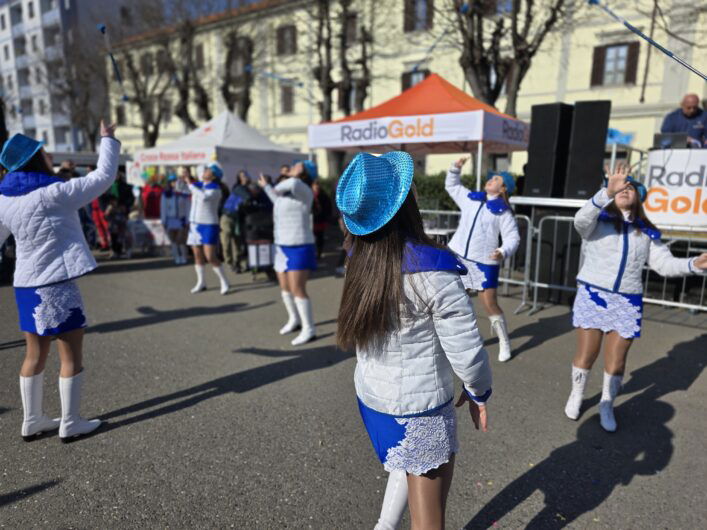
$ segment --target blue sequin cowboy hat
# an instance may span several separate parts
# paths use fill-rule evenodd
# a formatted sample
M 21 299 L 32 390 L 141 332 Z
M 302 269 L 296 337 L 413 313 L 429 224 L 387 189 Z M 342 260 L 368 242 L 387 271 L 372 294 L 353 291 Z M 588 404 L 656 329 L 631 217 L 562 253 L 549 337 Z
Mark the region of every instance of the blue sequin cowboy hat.
M 42 148 L 45 142 L 35 140 L 18 132 L 13 137 L 6 141 L 0 155 L 0 162 L 10 173 L 22 167 Z
M 346 168 L 339 181 L 336 192 L 336 203 L 343 216 L 346 227 L 354 235 L 365 235 L 376 231 L 390 221 L 403 204 L 410 190 L 414 173 L 414 164 L 410 154 L 400 151 L 393 151 L 378 157 L 367 153 L 359 153 Z
M 638 194 L 640 199 L 641 203 L 645 202 L 647 195 L 647 189 L 644 184 L 630 176 L 626 177 L 626 182 L 633 186 Z M 608 186 L 608 180 L 605 176 L 604 181 L 604 187 Z

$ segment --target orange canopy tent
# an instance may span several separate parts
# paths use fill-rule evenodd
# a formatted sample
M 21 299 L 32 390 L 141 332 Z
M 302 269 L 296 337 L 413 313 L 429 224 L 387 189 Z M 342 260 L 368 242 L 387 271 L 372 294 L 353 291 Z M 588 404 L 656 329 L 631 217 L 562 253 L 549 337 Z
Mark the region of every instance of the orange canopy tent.
M 392 150 L 403 150 L 417 155 L 432 154 L 477 152 L 477 174 L 480 178 L 482 153 L 504 153 L 527 149 L 529 127 L 526 123 L 504 114 L 467 94 L 436 74 L 432 74 L 423 81 L 404 91 L 399 95 L 376 106 L 333 122 L 312 125 L 308 127 L 309 149 L 320 148 L 349 151 L 385 152 Z
M 323 148 L 354 151 L 363 150 L 377 152 L 402 149 L 412 153 L 423 154 L 470 152 L 482 145 L 485 152 L 500 153 L 527 149 L 528 124 L 502 113 L 467 94 L 436 74 L 432 74 L 423 81 L 404 91 L 399 95 L 376 106 L 333 122 L 308 126 L 309 148 Z

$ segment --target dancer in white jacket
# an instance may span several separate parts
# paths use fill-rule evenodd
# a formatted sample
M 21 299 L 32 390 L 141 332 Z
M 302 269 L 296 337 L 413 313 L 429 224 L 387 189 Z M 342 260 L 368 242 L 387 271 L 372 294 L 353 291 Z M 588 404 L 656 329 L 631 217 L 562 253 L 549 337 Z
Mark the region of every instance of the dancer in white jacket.
M 503 260 L 510 258 L 517 250 L 520 240 L 517 225 L 507 197 L 516 189 L 513 177 L 507 173 L 490 173 L 485 186 L 485 192 L 473 192 L 461 184 L 460 171 L 468 158 L 461 158 L 449 168 L 445 182 L 445 188 L 462 212 L 457 230 L 449 242 L 449 247 L 457 254 L 470 273 L 463 279 L 465 287 L 470 291 L 477 291 L 491 322 L 491 329 L 499 338 L 499 361 L 505 362 L 511 359 L 511 350 L 506 321 L 497 300 L 497 291 L 500 266 Z M 503 244 L 498 247 L 500 234 Z
M 171 175 L 167 178 L 168 184 L 168 189 L 164 191 L 161 197 L 160 215 L 162 224 L 169 238 L 173 257 L 176 264 L 186 264 L 188 260 L 186 241 L 190 206 L 190 200 L 188 184 L 186 178 L 180 179 L 175 175 Z
M 217 253 L 220 233 L 219 216 L 219 207 L 222 195 L 221 189 L 217 181 L 223 176 L 222 170 L 218 164 L 213 164 L 205 168 L 200 181 L 189 183 L 189 190 L 191 194 L 191 201 L 189 221 L 189 232 L 187 244 L 191 246 L 195 257 L 195 270 L 197 277 L 197 282 L 190 292 L 196 293 L 206 290 L 204 271 L 206 260 L 210 263 L 219 280 L 221 294 L 227 294 L 230 287 Z
M 290 169 L 288 177 L 273 188 L 261 174 L 258 182 L 273 203 L 274 236 L 275 250 L 274 266 L 281 289 L 281 296 L 288 314 L 288 322 L 280 329 L 280 334 L 284 335 L 300 329 L 298 336 L 292 340 L 291 345 L 301 345 L 316 339 L 316 332 L 311 301 L 306 290 L 306 285 L 310 272 L 316 270 L 317 265 L 312 222 L 312 213 L 313 193 L 309 184 L 316 176 L 316 165 L 309 161 L 295 163 Z
M 97 169 L 86 176 L 66 181 L 53 175 L 51 158 L 44 150 L 41 143 L 19 133 L 7 141 L 0 155 L 0 163 L 9 171 L 0 182 L 0 246 L 11 233 L 17 242 L 17 256 L 14 285 L 21 329 L 24 333 L 27 351 L 20 373 L 20 387 L 24 416 L 20 433 L 27 442 L 46 432 L 59 428 L 59 437 L 64 443 L 91 432 L 100 427 L 100 420 L 84 420 L 79 413 L 84 375 L 83 366 L 83 339 L 86 320 L 82 299 L 75 279 L 93 270 L 96 264 L 82 231 L 78 210 L 109 189 L 117 174 L 120 144 L 114 137 L 115 126 L 101 124 L 101 140 Z M 52 419 L 43 412 L 43 392 L 44 370 L 52 338 L 56 338 L 61 363 L 59 385 L 62 413 L 60 418 Z
M 356 349 L 355 385 L 360 412 L 374 448 L 389 477 L 377 530 L 396 529 L 407 504 L 410 508 L 413 528 L 444 528 L 444 513 L 458 446 L 454 405 L 454 373 L 464 382 L 464 388 L 456 405 L 468 404 L 474 424 L 486 431 L 487 417 L 485 403 L 491 393 L 491 372 L 487 353 L 477 329 L 473 307 L 460 278 L 466 271 L 451 251 L 437 246 L 425 235 L 420 214 L 411 187 L 414 166 L 410 155 L 404 152 L 391 152 L 378 157 L 364 153 L 357 155 L 339 179 L 335 200 L 353 240 L 338 317 L 337 342 L 342 349 Z
M 578 335 L 578 347 L 572 363 L 572 389 L 564 412 L 573 420 L 578 419 L 589 373 L 599 354 L 603 341 L 605 366 L 602 396 L 599 405 L 601 427 L 610 432 L 617 429 L 613 408 L 613 403 L 621 387 L 628 352 L 634 339 L 640 337 L 643 300 L 642 270 L 645 264 L 663 276 L 670 277 L 698 273 L 707 269 L 707 253 L 693 258 L 675 258 L 661 240 L 661 233 L 646 217 L 642 204 L 646 196 L 646 188 L 629 177 L 627 165 L 618 165 L 615 173 L 609 177 L 607 187 L 597 192 L 575 215 L 574 225 L 584 241 L 584 261 L 577 277 L 578 289 L 573 308 L 573 323 Z

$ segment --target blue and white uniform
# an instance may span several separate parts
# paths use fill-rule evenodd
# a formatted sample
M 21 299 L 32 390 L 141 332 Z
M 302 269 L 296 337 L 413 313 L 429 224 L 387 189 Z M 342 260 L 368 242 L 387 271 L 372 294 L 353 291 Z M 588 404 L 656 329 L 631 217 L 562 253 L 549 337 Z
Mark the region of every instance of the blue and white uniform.
M 8 173 L 0 183 L 0 245 L 13 233 L 17 244 L 17 256 L 14 284 L 21 330 L 44 336 L 56 335 L 87 326 L 82 299 L 74 280 L 96 268 L 96 263 L 85 239 L 77 211 L 110 188 L 117 174 L 120 141 L 105 136 L 101 141 L 97 169 L 84 177 L 66 181 L 51 175 L 16 171 Z
M 190 194 L 188 189 L 182 189 L 183 183 L 179 180 L 176 189 L 168 189 L 164 191 L 161 197 L 161 205 L 160 209 L 161 221 L 166 230 L 180 230 L 188 225 L 190 214 Z
M 473 192 L 461 184 L 460 169 L 453 165 L 448 171 L 445 182 L 445 188 L 462 212 L 458 227 L 449 244 L 449 248 L 455 252 L 469 272 L 463 279 L 466 288 L 479 291 L 490 288 L 497 288 L 500 268 L 500 262 L 489 257 L 496 250 L 500 250 L 505 260 L 517 251 L 520 240 L 517 225 L 512 212 L 504 200 L 499 197 L 488 198 L 485 192 Z M 499 234 L 503 244 L 499 247 Z
M 694 258 L 677 258 L 673 256 L 667 246 L 662 243 L 660 231 L 649 228 L 639 221 L 624 217 L 621 232 L 617 232 L 611 216 L 603 209 L 612 201 L 604 188 L 594 195 L 575 215 L 574 226 L 584 241 L 583 264 L 577 276 L 578 289 L 573 308 L 573 325 L 578 328 L 599 329 L 605 332 L 616 331 L 623 337 L 628 339 L 640 337 L 643 304 L 642 295 L 643 290 L 642 275 L 644 263 L 663 276 L 670 277 L 680 276 L 700 272 L 694 265 Z
M 274 187 L 267 185 L 265 191 L 273 204 L 274 236 L 275 247 L 274 268 L 277 272 L 304 270 L 317 270 L 315 241 L 312 222 L 312 213 L 313 193 L 310 187 L 297 178 L 288 178 Z
M 192 246 L 205 245 L 217 245 L 219 241 L 220 230 L 218 210 L 222 194 L 220 186 L 217 182 L 213 181 L 208 183 L 200 182 L 196 182 L 189 185 L 189 190 L 191 194 L 191 202 L 189 218 L 189 232 L 187 244 Z
M 455 414 L 453 405 L 455 373 L 464 383 L 464 389 L 471 398 L 480 403 L 486 402 L 491 393 L 491 371 L 487 353 L 477 329 L 474 311 L 460 278 L 466 271 L 453 254 L 446 250 L 408 243 L 403 262 L 405 303 L 401 308 L 401 328 L 387 338 L 384 344 L 357 349 L 355 384 L 360 412 L 375 451 L 387 471 L 401 470 L 419 476 L 446 463 L 458 449 Z

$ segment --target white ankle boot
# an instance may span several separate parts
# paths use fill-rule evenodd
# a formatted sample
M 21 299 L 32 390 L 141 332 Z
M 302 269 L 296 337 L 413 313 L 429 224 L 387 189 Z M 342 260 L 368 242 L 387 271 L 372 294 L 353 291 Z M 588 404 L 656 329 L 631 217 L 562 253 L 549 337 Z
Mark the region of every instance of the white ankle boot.
M 204 278 L 204 265 L 199 265 L 195 264 L 195 270 L 197 277 L 197 282 L 195 286 L 191 289 L 191 293 L 194 294 L 205 290 L 206 286 Z
M 230 286 L 228 281 L 223 270 L 223 268 L 221 265 L 217 267 L 213 267 L 214 272 L 217 276 L 220 282 L 220 294 L 224 295 L 228 293 Z
M 405 471 L 401 470 L 394 470 L 389 474 L 380 515 L 374 530 L 397 530 L 406 508 L 408 500 L 408 494 L 407 479 Z
M 79 413 L 81 399 L 83 378 L 84 371 L 70 378 L 59 377 L 59 384 L 62 412 L 61 423 L 59 429 L 59 436 L 62 442 L 71 442 L 73 438 L 93 432 L 101 425 L 101 420 L 96 419 L 92 420 L 86 420 L 81 417 Z
M 602 396 L 599 405 L 601 427 L 608 432 L 615 432 L 617 428 L 613 407 L 614 400 L 620 391 L 623 375 L 612 375 L 605 372 L 604 376 Z
M 288 314 L 288 321 L 280 330 L 280 334 L 283 335 L 288 334 L 301 328 L 301 323 L 293 295 L 289 292 L 285 291 L 281 291 L 281 296 Z
M 579 417 L 584 394 L 589 374 L 589 370 L 583 369 L 572 365 L 572 389 L 565 408 L 565 413 L 567 417 L 573 420 L 577 420 Z
M 302 325 L 302 329 L 300 333 L 291 343 L 294 346 L 301 345 L 316 339 L 316 333 L 313 316 L 311 300 L 308 298 L 295 298 L 294 300 Z
M 20 389 L 24 416 L 21 431 L 21 435 L 25 441 L 30 441 L 43 432 L 54 430 L 59 428 L 60 418 L 52 419 L 43 414 L 43 390 L 44 372 L 30 377 L 20 376 Z
M 499 340 L 499 351 L 498 360 L 501 362 L 505 362 L 511 359 L 511 348 L 505 319 L 503 315 L 490 315 L 489 319 L 491 323 L 491 332 L 497 336 Z

